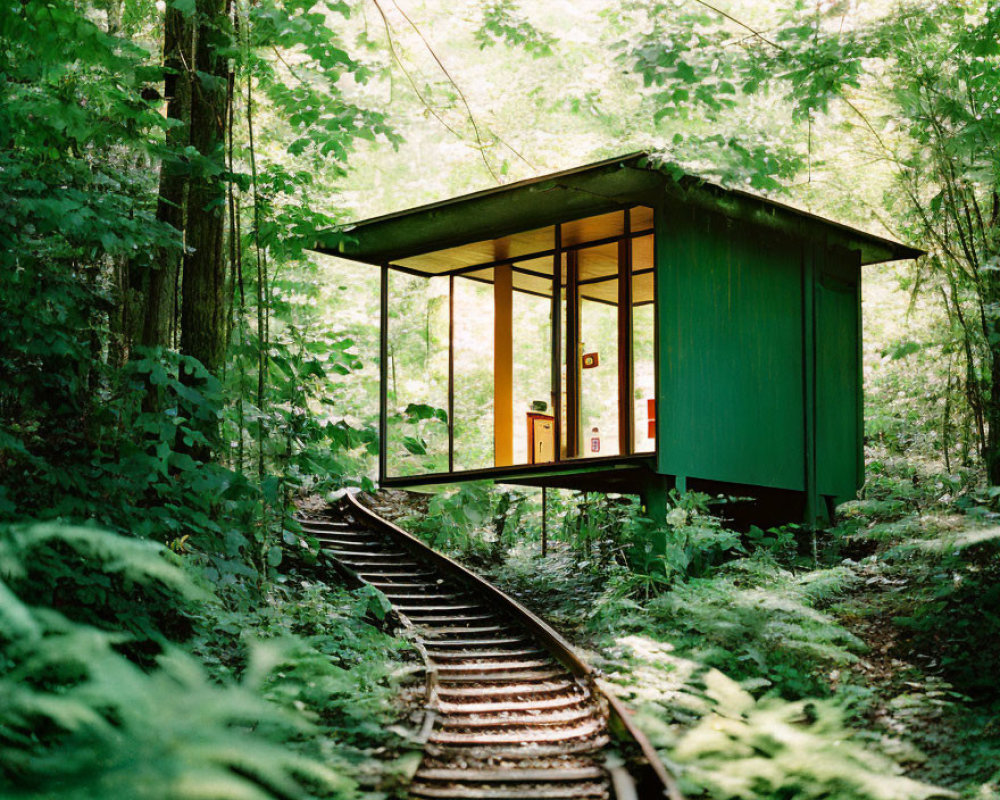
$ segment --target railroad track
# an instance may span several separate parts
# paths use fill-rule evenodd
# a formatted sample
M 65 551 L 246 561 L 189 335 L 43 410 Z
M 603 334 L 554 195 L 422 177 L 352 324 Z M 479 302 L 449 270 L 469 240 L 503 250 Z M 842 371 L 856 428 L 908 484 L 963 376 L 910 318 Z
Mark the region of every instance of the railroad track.
M 678 790 L 649 743 L 631 722 L 622 704 L 599 688 L 593 672 L 555 631 L 504 593 L 363 506 L 352 494 L 320 516 L 299 518 L 305 532 L 316 538 L 341 572 L 351 580 L 372 585 L 385 593 L 404 625 L 411 628 L 428 670 L 423 759 L 408 790 L 411 797 L 421 799 L 516 800 L 680 798 Z

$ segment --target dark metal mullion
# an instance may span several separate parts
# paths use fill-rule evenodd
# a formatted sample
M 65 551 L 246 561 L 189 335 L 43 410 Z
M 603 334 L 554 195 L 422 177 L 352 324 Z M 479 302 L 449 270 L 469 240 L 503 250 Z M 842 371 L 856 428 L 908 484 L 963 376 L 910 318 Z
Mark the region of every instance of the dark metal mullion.
M 512 271 L 519 274 L 540 278 L 547 280 L 551 278 L 550 274 L 520 267 L 504 263 L 501 263 L 494 266 L 478 267 L 470 272 L 464 270 L 449 272 L 434 274 L 433 277 L 440 275 L 444 275 L 464 277 L 476 279 L 471 273 L 478 271 L 484 271 L 490 269 L 494 269 L 499 266 L 510 266 Z M 490 280 L 487 278 L 478 278 L 482 280 Z
M 563 249 L 567 251 L 585 249 L 612 243 L 625 236 L 631 239 L 654 234 L 654 229 L 650 228 L 637 231 L 614 235 L 600 239 L 587 241 L 565 246 Z
M 512 271 L 516 273 L 545 279 L 547 280 L 552 277 L 546 273 L 519 267 L 515 265 L 511 265 Z
M 398 265 L 390 263 L 382 266 L 386 266 L 391 270 L 417 277 L 425 278 L 438 277 L 438 274 Z
M 388 381 L 388 265 L 384 263 L 381 267 L 380 282 L 380 336 L 379 417 L 379 482 L 384 482 L 387 477 L 387 405 Z
M 580 355 L 579 351 L 580 333 L 580 301 L 578 279 L 579 272 L 578 253 L 574 251 L 567 251 L 566 313 L 566 347 L 565 360 L 567 371 L 567 418 L 566 423 L 567 443 L 567 458 L 575 458 L 580 456 Z
M 580 286 L 597 284 L 617 279 L 617 272 L 613 275 L 586 279 L 578 282 Z M 543 293 L 533 290 L 514 286 L 514 291 L 538 297 L 549 297 Z M 459 277 L 490 285 L 494 282 L 486 278 L 467 274 Z M 645 268 L 645 269 L 633 271 L 633 277 L 640 275 L 654 273 L 654 268 Z M 551 280 L 552 276 L 544 273 L 531 273 L 532 275 L 547 280 Z M 415 273 L 422 277 L 440 277 L 437 275 L 428 275 L 421 273 Z M 587 298 L 599 302 L 610 302 L 600 300 L 596 298 Z
M 562 392 L 561 369 L 561 345 L 562 329 L 561 308 L 562 272 L 561 225 L 557 224 L 554 228 L 553 270 L 551 300 L 552 305 L 551 318 L 552 329 L 551 362 L 552 374 L 551 379 L 553 399 L 554 435 L 554 461 L 561 461 L 561 438 L 562 415 L 561 404 Z
M 455 343 L 454 334 L 454 276 L 449 276 L 449 344 L 448 367 L 448 473 L 454 472 L 454 347 Z
M 634 419 L 633 396 L 634 377 L 633 330 L 633 295 L 632 248 L 630 239 L 624 236 L 619 242 L 618 313 L 618 369 L 619 389 L 618 393 L 619 411 L 619 455 L 630 455 L 634 448 Z M 627 208 L 624 213 L 624 227 L 627 232 L 630 225 L 630 213 Z
M 493 260 L 456 268 L 452 270 L 439 273 L 442 274 L 461 276 L 471 272 L 494 268 L 500 266 L 511 265 L 516 262 L 527 260 L 531 260 L 553 254 L 554 250 L 549 250 L 518 257 L 512 257 L 507 259 Z

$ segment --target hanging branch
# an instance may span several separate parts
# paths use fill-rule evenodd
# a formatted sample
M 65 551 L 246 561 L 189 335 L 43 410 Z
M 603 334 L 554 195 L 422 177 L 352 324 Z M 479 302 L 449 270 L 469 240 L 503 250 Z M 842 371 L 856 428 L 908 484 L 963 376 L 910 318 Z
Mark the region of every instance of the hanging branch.
M 249 71 L 250 57 L 249 31 L 245 31 L 245 41 L 248 68 L 247 83 L 247 122 L 253 204 L 253 232 L 256 258 L 257 280 L 256 290 L 258 341 L 258 376 L 257 387 L 258 429 L 258 450 L 257 469 L 259 478 L 263 479 L 265 472 L 265 459 L 264 444 L 265 440 L 266 374 L 268 363 L 267 351 L 268 343 L 267 311 L 268 305 L 266 257 L 261 247 L 260 238 L 260 208 L 253 122 L 252 75 Z
M 436 110 L 422 93 L 396 51 L 389 22 L 383 10 L 377 0 L 373 0 L 375 6 L 381 16 L 386 34 L 387 43 L 392 59 L 406 78 L 416 96 L 424 107 L 442 126 L 456 137 L 460 139 L 464 138 L 461 133 L 453 128 Z
M 474 131 L 474 136 L 480 151 L 483 161 L 494 180 L 500 183 L 500 179 L 486 158 L 485 147 L 477 122 L 465 95 L 419 28 L 398 4 L 397 0 L 392 0 L 393 4 L 420 39 L 428 51 L 458 95 L 466 109 L 467 115 Z
M 473 134 L 481 159 L 491 176 L 498 184 L 503 182 L 485 155 L 487 146 L 483 138 L 481 130 L 466 96 L 420 29 L 395 0 L 391 0 L 399 13 L 416 34 L 458 96 L 466 110 L 466 115 L 473 129 Z M 383 21 L 392 58 L 398 64 L 423 105 L 442 125 L 458 138 L 464 138 L 451 126 L 446 123 L 417 88 L 414 80 L 404 67 L 392 41 L 391 28 L 386 14 L 378 0 L 372 0 Z M 536 168 L 516 149 L 495 133 L 491 131 L 492 136 L 502 145 L 533 170 Z
M 784 52 L 784 48 L 766 37 L 759 31 L 747 24 L 703 0 L 693 0 L 697 3 L 728 20 L 729 20 L 748 31 L 753 38 L 757 38 L 764 43 Z
M 238 296 L 238 303 L 232 299 L 235 319 L 230 323 L 238 332 L 241 351 L 237 358 L 239 373 L 239 385 L 237 401 L 237 472 L 243 473 L 245 457 L 245 412 L 246 366 L 242 350 L 246 340 L 246 302 L 244 280 L 242 265 L 242 247 L 239 202 L 235 192 L 234 169 L 234 125 L 236 92 L 236 64 L 235 60 L 230 75 L 229 95 L 230 99 L 230 113 L 228 121 L 228 139 L 227 146 L 228 166 L 230 177 L 228 197 L 230 221 L 230 249 L 231 273 L 234 277 L 234 295 Z M 240 42 L 240 17 L 237 9 L 232 7 L 232 21 L 235 41 Z

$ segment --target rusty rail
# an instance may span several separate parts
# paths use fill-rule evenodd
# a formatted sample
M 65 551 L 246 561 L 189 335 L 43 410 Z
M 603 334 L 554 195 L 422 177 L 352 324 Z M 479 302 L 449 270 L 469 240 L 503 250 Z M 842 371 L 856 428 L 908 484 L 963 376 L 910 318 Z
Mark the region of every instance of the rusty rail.
M 300 519 L 306 531 L 316 537 L 341 570 L 384 591 L 405 624 L 416 630 L 433 685 L 428 683 L 427 707 L 433 728 L 426 740 L 424 759 L 410 788 L 411 797 L 471 800 L 513 798 L 682 799 L 677 785 L 622 703 L 599 685 L 594 671 L 560 634 L 529 610 L 485 580 L 367 508 L 353 495 L 347 495 L 322 518 Z M 624 759 L 625 767 L 604 762 L 611 752 Z

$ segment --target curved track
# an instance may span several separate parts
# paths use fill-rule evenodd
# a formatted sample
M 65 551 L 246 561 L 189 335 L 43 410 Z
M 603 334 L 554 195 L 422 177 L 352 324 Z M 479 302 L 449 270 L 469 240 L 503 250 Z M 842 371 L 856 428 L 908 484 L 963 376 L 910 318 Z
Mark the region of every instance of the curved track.
M 555 631 L 498 589 L 385 520 L 349 496 L 320 516 L 298 520 L 350 579 L 376 587 L 386 595 L 405 626 L 412 627 L 427 668 L 427 719 L 423 760 L 409 789 L 412 798 L 479 800 L 580 798 L 586 800 L 681 797 L 649 744 L 633 725 L 619 702 L 599 689 L 592 671 Z

